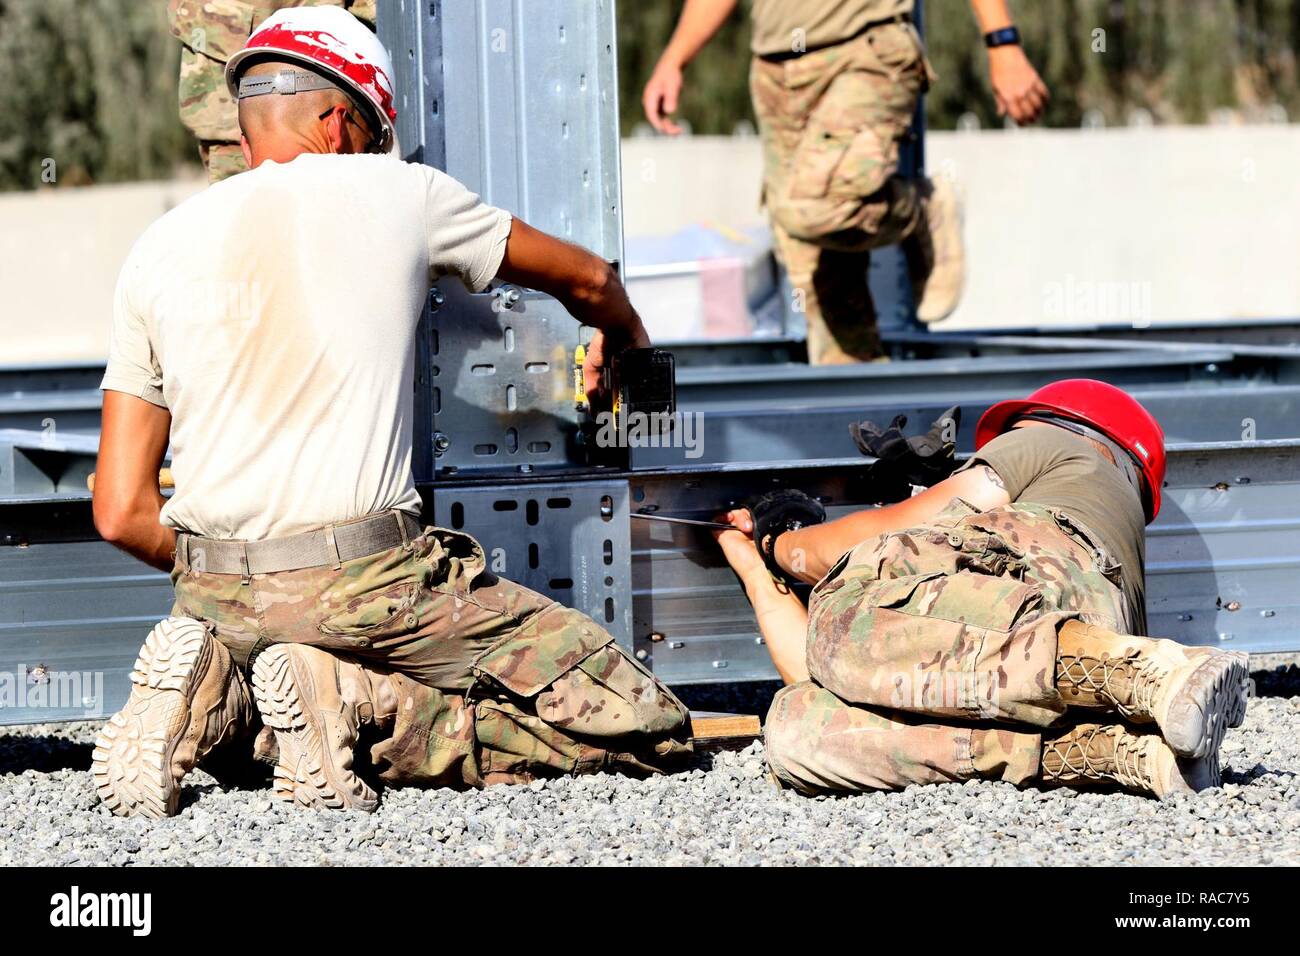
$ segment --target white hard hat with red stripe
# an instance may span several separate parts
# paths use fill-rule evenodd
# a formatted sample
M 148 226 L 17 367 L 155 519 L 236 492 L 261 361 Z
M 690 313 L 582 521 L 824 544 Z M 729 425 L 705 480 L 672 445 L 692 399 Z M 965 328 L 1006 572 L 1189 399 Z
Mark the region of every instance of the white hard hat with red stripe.
M 396 145 L 393 70 L 390 57 L 376 36 L 352 14 L 337 6 L 285 7 L 271 15 L 256 28 L 243 48 L 230 57 L 225 68 L 225 78 L 232 97 L 238 98 L 240 68 L 258 60 L 272 60 L 300 63 L 336 81 L 345 91 L 369 109 L 371 123 L 379 123 L 380 150 L 391 153 Z M 296 88 L 302 90 L 321 87 L 299 83 Z M 292 93 L 295 89 L 276 87 L 275 92 Z

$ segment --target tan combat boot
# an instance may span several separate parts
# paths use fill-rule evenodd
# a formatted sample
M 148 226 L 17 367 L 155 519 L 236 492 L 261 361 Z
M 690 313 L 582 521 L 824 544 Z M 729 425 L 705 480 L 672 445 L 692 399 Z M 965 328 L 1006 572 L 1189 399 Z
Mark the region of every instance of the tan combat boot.
M 96 739 L 92 759 L 92 776 L 101 800 L 114 814 L 162 817 L 176 814 L 181 779 L 217 745 L 248 730 L 255 718 L 251 696 L 229 653 L 198 620 L 167 617 L 149 633 L 130 677 L 133 687 L 126 706 L 109 720 Z
M 398 698 L 393 679 L 313 646 L 297 644 L 276 644 L 257 655 L 253 669 L 253 693 L 264 723 L 274 731 L 279 756 L 274 773 L 275 796 L 305 807 L 373 811 L 379 805 L 376 793 L 353 770 L 353 758 L 361 727 L 372 723 L 383 727 L 395 718 Z
M 1152 794 L 1162 799 L 1181 793 L 1193 793 L 1220 785 L 1221 779 L 1217 751 L 1204 758 L 1180 758 L 1157 733 L 1139 734 L 1122 725 L 1081 724 L 1068 729 L 1055 738 L 1044 736 L 1039 778 L 1045 783 L 1077 787 L 1113 783 L 1135 792 Z
M 918 319 L 930 324 L 944 319 L 954 311 L 960 299 L 965 277 L 965 257 L 960 204 L 955 188 L 944 178 L 924 180 L 920 185 L 922 217 L 914 231 L 901 244 L 907 261 Z
M 1059 635 L 1056 687 L 1068 705 L 1087 709 L 1114 710 L 1135 723 L 1155 723 L 1172 749 L 1184 757 L 1204 757 L 1218 749 L 1227 728 L 1240 726 L 1245 716 L 1249 675 L 1248 655 L 1242 652 L 1225 652 L 1212 648 L 1186 646 L 1173 642 L 1118 634 L 1096 626 L 1073 620 L 1062 626 Z

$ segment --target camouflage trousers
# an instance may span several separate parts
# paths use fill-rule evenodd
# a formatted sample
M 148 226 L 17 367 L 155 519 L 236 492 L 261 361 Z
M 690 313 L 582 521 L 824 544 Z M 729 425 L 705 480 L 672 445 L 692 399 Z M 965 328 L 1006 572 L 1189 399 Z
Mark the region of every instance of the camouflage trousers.
M 177 599 L 172 614 L 211 623 L 219 640 L 244 669 L 262 648 L 274 643 L 308 643 L 394 676 L 400 700 L 394 728 L 369 751 L 381 778 L 389 784 L 466 787 L 604 770 L 646 775 L 667 769 L 690 753 L 688 711 L 665 686 L 615 644 L 610 634 L 585 615 L 490 573 L 481 546 L 467 534 L 431 527 L 407 545 L 331 567 L 243 576 L 200 571 L 179 559 L 173 577 Z
M 957 498 L 930 525 L 875 537 L 848 552 L 815 588 L 809 601 L 808 666 L 812 680 L 783 688 L 774 700 L 764 728 L 768 762 L 779 781 L 804 792 L 846 792 L 980 778 L 1026 783 L 1039 774 L 1041 731 L 1065 713 L 1065 703 L 1055 687 L 1058 629 L 1073 618 L 1127 634 L 1131 625 L 1115 562 L 1096 545 L 1094 536 L 1062 512 L 1020 503 L 980 513 Z
M 896 243 L 911 233 L 923 213 L 916 183 L 897 175 L 900 143 L 908 128 L 918 99 L 931 74 L 919 36 L 910 23 L 887 23 L 873 28 L 851 40 L 786 60 L 753 59 L 750 76 L 751 94 L 764 145 L 764 200 L 771 218 L 777 254 L 787 270 L 795 294 L 794 310 L 806 313 L 809 361 L 820 364 L 870 360 L 883 354 L 867 280 L 870 250 Z

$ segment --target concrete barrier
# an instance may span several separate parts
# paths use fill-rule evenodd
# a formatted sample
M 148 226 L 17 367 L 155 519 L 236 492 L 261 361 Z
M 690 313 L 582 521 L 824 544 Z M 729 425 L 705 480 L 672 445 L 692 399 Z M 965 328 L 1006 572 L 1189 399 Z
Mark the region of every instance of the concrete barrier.
M 961 306 L 939 329 L 1103 325 L 1300 316 L 1300 174 L 1300 126 L 1190 127 L 1099 130 L 1033 130 L 930 134 L 926 141 L 930 174 L 949 178 L 964 196 L 969 278 Z M 739 227 L 761 219 L 756 200 L 762 149 L 756 139 L 695 137 L 691 139 L 640 138 L 624 140 L 624 191 L 627 233 L 672 231 L 692 221 L 720 220 Z
M 193 178 L 168 182 L 40 190 L 0 195 L 0 365 L 103 361 L 106 356 L 111 322 L 113 294 L 119 269 L 136 238 L 155 219 L 203 186 L 205 180 Z
M 1300 174 L 1300 125 L 1096 130 L 1036 130 L 930 134 L 927 144 L 930 173 L 950 178 L 964 195 L 969 281 L 961 306 L 940 328 L 1043 327 L 1300 316 Z M 133 241 L 153 219 L 203 186 L 200 179 L 180 181 L 0 194 L 0 364 L 102 360 L 106 353 L 115 276 Z M 680 139 L 633 138 L 623 141 L 624 222 L 629 235 L 665 234 L 699 221 L 741 227 L 760 222 L 761 145 L 756 137 L 693 137 Z

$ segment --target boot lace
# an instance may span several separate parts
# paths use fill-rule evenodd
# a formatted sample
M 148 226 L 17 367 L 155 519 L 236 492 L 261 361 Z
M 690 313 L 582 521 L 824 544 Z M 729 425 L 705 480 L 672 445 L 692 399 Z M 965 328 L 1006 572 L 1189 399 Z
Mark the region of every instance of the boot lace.
M 1142 659 L 1139 651 L 1120 657 L 1103 657 L 1064 655 L 1060 657 L 1062 679 L 1082 691 L 1104 696 L 1112 703 L 1120 714 L 1127 717 L 1149 715 L 1166 670 L 1149 657 Z M 1126 694 L 1119 686 L 1121 679 L 1128 683 Z
M 1075 775 L 1091 779 L 1108 779 L 1111 768 L 1111 761 L 1109 757 L 1099 758 L 1092 755 L 1092 743 L 1096 737 L 1104 732 L 1101 727 L 1094 727 L 1051 742 L 1051 749 L 1061 762 L 1061 767 L 1053 771 L 1044 766 L 1043 770 L 1051 781 L 1070 775 Z

